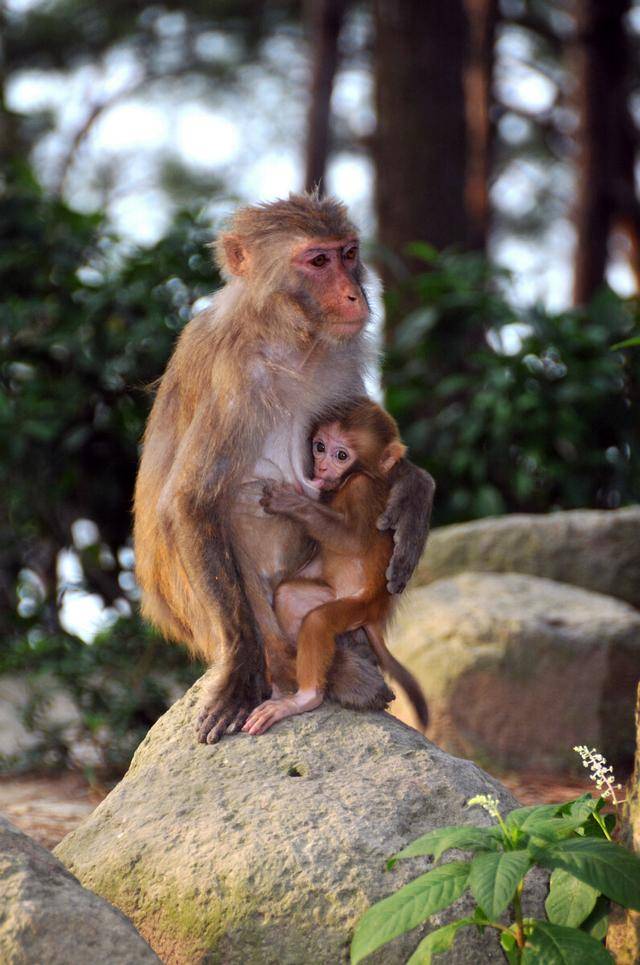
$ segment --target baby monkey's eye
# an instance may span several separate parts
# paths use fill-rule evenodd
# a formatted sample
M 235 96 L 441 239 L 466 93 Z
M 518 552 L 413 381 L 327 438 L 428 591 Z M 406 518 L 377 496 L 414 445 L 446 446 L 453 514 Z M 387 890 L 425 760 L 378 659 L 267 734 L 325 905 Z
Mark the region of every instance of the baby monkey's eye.
M 337 457 L 339 461 L 346 461 L 349 457 L 349 455 L 347 451 L 343 450 L 339 450 L 337 453 Z
M 319 440 L 316 440 L 313 445 L 314 451 L 318 453 L 322 453 L 325 452 L 325 446 L 323 442 Z

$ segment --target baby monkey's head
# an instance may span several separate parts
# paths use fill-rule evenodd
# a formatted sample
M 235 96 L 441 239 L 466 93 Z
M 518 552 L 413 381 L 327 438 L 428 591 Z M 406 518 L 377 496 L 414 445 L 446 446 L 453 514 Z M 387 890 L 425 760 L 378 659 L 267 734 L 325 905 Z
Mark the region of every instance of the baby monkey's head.
M 401 442 L 396 424 L 392 417 L 379 406 L 367 399 L 362 399 L 347 409 L 341 410 L 318 425 L 312 435 L 312 448 L 314 463 L 314 477 L 311 484 L 323 492 L 337 489 L 343 477 L 350 472 L 363 471 L 375 477 L 384 478 L 407 450 Z

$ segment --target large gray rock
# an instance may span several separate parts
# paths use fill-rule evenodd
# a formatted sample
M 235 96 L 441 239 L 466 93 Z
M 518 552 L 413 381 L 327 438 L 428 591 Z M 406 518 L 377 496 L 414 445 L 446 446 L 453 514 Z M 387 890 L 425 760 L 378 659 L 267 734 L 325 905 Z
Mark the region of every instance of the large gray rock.
M 629 763 L 633 756 L 635 687 L 640 675 L 640 613 L 618 600 L 554 581 L 518 574 L 465 573 L 407 592 L 388 640 L 393 653 L 414 672 L 424 689 L 432 716 L 428 736 L 449 751 L 471 757 L 491 768 L 565 770 L 580 763 L 572 748 L 576 744 L 595 746 L 615 763 Z M 407 707 L 400 702 L 395 712 L 407 721 Z
M 384 713 L 359 714 L 328 703 L 313 713 L 283 721 L 261 738 L 235 734 L 214 747 L 196 744 L 193 724 L 202 683 L 197 684 L 155 724 L 137 752 L 127 775 L 90 817 L 57 847 L 57 854 L 82 882 L 124 910 L 165 962 L 258 965 L 335 965 L 346 960 L 354 924 L 370 903 L 392 892 L 428 867 L 427 858 L 402 863 L 389 875 L 384 860 L 428 829 L 458 823 L 489 823 L 484 811 L 464 809 L 467 798 L 478 793 L 495 793 L 507 811 L 516 803 L 506 790 L 471 762 L 451 758 L 414 731 Z M 466 929 L 446 963 L 489 963 L 503 960 L 492 936 Z M 371 962 L 403 963 L 426 931 L 419 929 L 391 943 Z M 537 879 L 538 901 L 543 884 Z
M 127 965 L 157 965 L 159 959 L 123 914 L 103 899 L 83 888 L 55 857 L 0 816 L 0 961 L 5 965 Z
M 432 532 L 425 553 L 414 578 L 414 585 L 421 585 L 464 571 L 520 572 L 557 580 L 613 596 L 640 607 L 640 505 L 614 511 L 579 510 L 539 515 L 516 514 L 438 528 Z

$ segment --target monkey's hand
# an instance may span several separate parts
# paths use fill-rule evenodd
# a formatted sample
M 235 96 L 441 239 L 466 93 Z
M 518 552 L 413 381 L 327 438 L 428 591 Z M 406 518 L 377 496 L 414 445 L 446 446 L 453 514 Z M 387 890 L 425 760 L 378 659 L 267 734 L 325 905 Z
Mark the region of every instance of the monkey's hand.
M 285 484 L 264 484 L 263 495 L 259 501 L 264 510 L 269 514 L 292 515 L 310 505 L 316 505 L 307 496 L 296 491 L 295 487 Z
M 393 594 L 402 592 L 411 577 L 424 549 L 428 535 L 435 488 L 435 483 L 430 474 L 404 459 L 399 462 L 390 475 L 391 489 L 386 509 L 377 521 L 377 528 L 382 531 L 393 529 L 394 552 L 386 573 L 388 591 Z
M 269 689 L 264 674 L 255 670 L 252 674 L 242 677 L 232 674 L 216 683 L 212 691 L 208 696 L 197 719 L 196 727 L 199 743 L 216 744 L 226 733 L 234 733 L 240 730 L 251 713 L 268 695 Z
M 242 729 L 246 733 L 256 736 L 262 734 L 278 721 L 287 717 L 294 716 L 316 708 L 322 703 L 323 697 L 322 692 L 315 690 L 299 691 L 291 696 L 283 696 L 276 699 L 267 700 L 254 710 L 247 720 Z

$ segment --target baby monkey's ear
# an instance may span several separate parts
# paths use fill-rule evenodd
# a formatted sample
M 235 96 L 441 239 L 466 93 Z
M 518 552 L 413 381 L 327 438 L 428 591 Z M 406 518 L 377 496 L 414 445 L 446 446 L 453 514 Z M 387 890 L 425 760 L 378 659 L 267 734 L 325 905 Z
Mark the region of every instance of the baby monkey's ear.
M 380 466 L 383 473 L 387 474 L 399 460 L 403 458 L 408 448 L 399 441 L 394 441 L 385 447 L 381 459 Z

